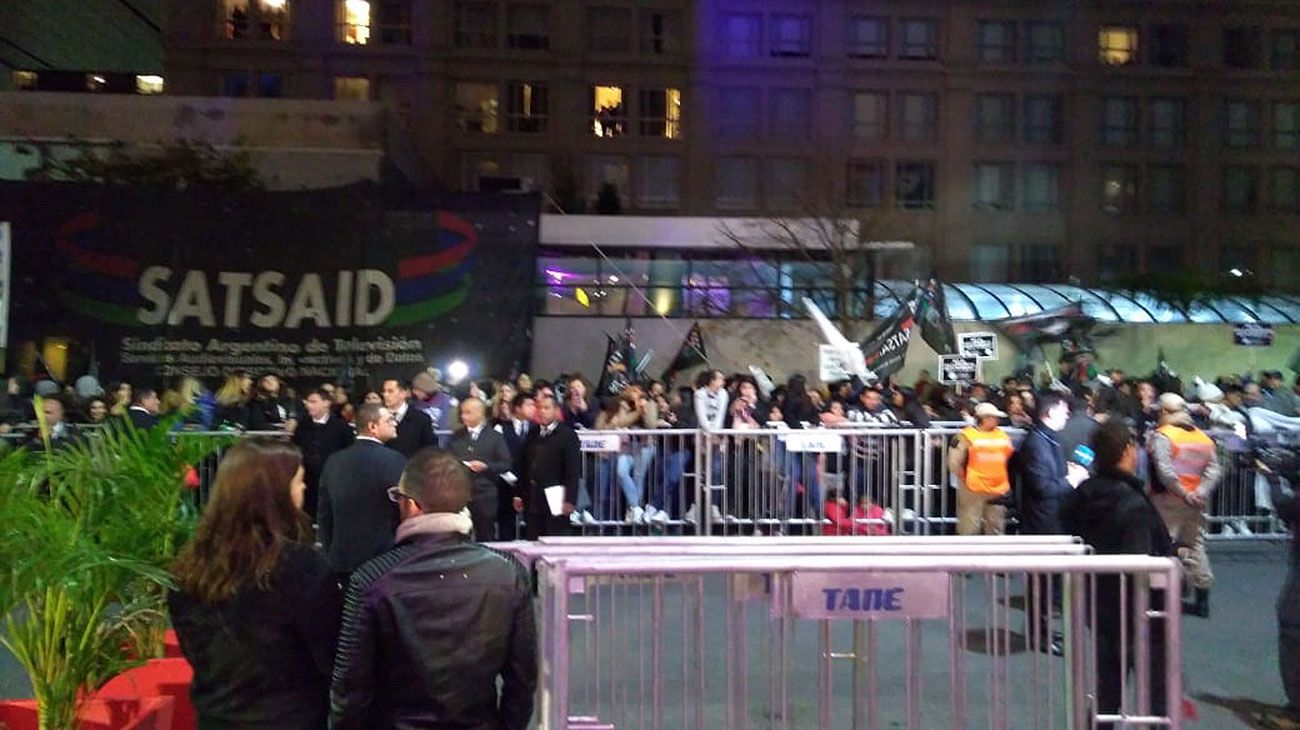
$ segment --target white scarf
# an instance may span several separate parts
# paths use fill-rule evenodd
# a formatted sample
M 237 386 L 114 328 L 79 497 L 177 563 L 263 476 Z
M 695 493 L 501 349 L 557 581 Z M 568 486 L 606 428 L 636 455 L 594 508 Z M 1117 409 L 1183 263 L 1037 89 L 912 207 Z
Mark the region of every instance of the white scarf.
M 460 533 L 467 536 L 472 533 L 473 523 L 467 508 L 457 513 L 434 513 L 422 514 L 402 521 L 397 528 L 395 536 L 395 542 L 399 543 L 412 536 L 434 534 Z

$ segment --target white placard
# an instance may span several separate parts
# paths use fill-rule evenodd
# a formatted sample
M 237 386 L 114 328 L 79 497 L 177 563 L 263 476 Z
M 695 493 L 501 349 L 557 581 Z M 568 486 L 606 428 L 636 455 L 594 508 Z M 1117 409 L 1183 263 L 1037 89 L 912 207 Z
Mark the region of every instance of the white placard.
M 950 575 L 943 572 L 916 572 L 910 573 L 878 572 L 823 572 L 799 571 L 792 575 L 792 611 L 795 617 L 813 619 L 934 619 L 947 617 L 949 608 Z
M 982 360 L 995 360 L 999 359 L 998 350 L 998 339 L 996 333 L 990 332 L 973 332 L 958 334 L 959 351 L 962 356 L 975 357 Z
M 819 345 L 819 376 L 822 383 L 830 383 L 841 380 L 846 380 L 852 377 L 854 370 L 843 362 L 838 348 L 834 345 L 823 343 Z M 860 359 L 864 359 L 859 346 L 855 345 L 855 351 Z
M 795 431 L 789 433 L 785 438 L 787 452 L 816 453 L 840 453 L 843 448 L 843 435 L 821 431 L 801 432 Z
M 978 376 L 978 358 L 961 355 L 941 355 L 939 359 L 939 382 L 947 384 L 967 384 L 975 382 Z
M 621 437 L 616 434 L 602 434 L 580 433 L 580 451 L 600 453 L 617 452 L 621 450 Z
M 0 222 L 0 349 L 7 349 L 7 343 L 9 327 L 10 293 L 11 257 L 12 249 L 10 224 L 6 222 Z

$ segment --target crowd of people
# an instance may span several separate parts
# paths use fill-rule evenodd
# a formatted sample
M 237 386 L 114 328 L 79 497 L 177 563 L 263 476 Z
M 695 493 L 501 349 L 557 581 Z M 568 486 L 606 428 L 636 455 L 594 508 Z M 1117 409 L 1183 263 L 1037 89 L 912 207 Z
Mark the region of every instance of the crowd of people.
M 999 388 L 979 383 L 959 391 L 921 376 L 914 384 L 839 382 L 818 389 L 796 374 L 782 386 L 712 370 L 700 373 L 693 388 L 652 381 L 631 384 L 601 397 L 579 373 L 536 382 L 527 375 L 482 387 L 473 383 L 455 398 L 435 372 L 422 371 L 410 380 L 387 379 L 353 403 L 342 383 L 325 383 L 293 393 L 276 377 L 233 373 L 215 393 L 186 378 L 159 392 L 144 384 L 114 386 L 107 394 L 83 378 L 67 392 L 52 382 L 34 385 L 52 440 L 75 439 L 73 420 L 153 426 L 172 413 L 172 428 L 279 431 L 281 436 L 245 438 L 223 456 L 196 535 L 175 564 L 171 612 L 184 652 L 196 669 L 192 695 L 203 728 L 260 725 L 295 728 L 392 726 L 454 718 L 467 726 L 525 728 L 531 719 L 537 654 L 528 577 L 511 560 L 476 543 L 570 533 L 611 509 L 601 502 L 621 496 L 627 522 L 650 525 L 699 519 L 695 506 L 665 494 L 695 447 L 720 460 L 725 431 L 854 428 L 924 429 L 941 423 L 960 428 L 945 452 L 955 494 L 957 533 L 1002 534 L 1013 510 L 1021 533 L 1080 535 L 1099 552 L 1181 556 L 1194 589 L 1187 611 L 1207 617 L 1213 576 L 1204 550 L 1205 510 L 1221 474 L 1217 447 L 1204 430 L 1225 429 L 1249 436 L 1264 410 L 1273 424 L 1293 424 L 1300 381 L 1287 389 L 1277 373 L 1196 383 L 1185 392 L 1167 378 L 1131 380 L 1118 370 L 1084 382 L 1004 380 Z M 835 454 L 783 460 L 784 478 L 801 489 L 803 514 L 826 534 L 889 534 L 891 517 L 860 485 L 836 478 Z M 578 433 L 662 429 L 705 434 L 676 442 L 631 439 L 586 469 Z M 1031 586 L 1028 598 L 1044 650 L 1060 653 L 1060 636 L 1050 628 L 1050 605 L 1061 600 L 1058 585 Z M 1130 658 L 1105 655 L 1100 708 L 1118 706 L 1119 677 Z M 1099 648 L 1131 629 L 1121 618 L 1098 623 Z M 22 421 L 23 388 L 11 379 L 6 421 Z M 650 470 L 662 470 L 654 490 L 645 484 Z M 448 662 L 426 662 L 431 646 Z M 1097 590 L 1119 593 L 1120 586 L 1102 582 Z M 739 473 L 718 467 L 725 482 Z M 1016 446 L 1008 426 L 1025 435 Z M 743 479 L 720 490 L 743 490 Z

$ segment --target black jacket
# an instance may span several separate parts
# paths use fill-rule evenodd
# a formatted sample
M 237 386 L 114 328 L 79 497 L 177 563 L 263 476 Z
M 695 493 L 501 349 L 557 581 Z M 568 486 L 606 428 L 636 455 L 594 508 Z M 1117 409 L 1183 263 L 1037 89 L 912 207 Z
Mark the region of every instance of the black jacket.
M 397 505 L 388 498 L 387 490 L 399 482 L 406 460 L 401 454 L 369 439 L 359 439 L 353 445 L 334 454 L 326 461 L 321 477 L 317 510 L 318 538 L 325 550 L 332 568 L 339 572 L 349 572 L 391 547 L 399 518 Z
M 348 591 L 330 695 L 331 729 L 414 730 L 428 728 L 456 728 L 460 730 L 524 730 L 531 720 L 538 667 L 531 591 L 525 571 L 512 559 L 449 533 L 413 536 L 357 570 Z M 498 699 L 497 678 L 503 679 Z
M 309 417 L 299 422 L 291 440 L 302 450 L 305 483 L 314 492 L 318 485 L 323 468 L 328 458 L 333 454 L 350 446 L 354 442 L 355 434 L 351 426 L 341 419 L 331 415 L 323 424 L 318 424 Z
M 146 429 L 151 428 L 159 423 L 160 418 L 157 414 L 151 413 L 142 408 L 130 407 L 126 413 L 126 417 L 135 428 L 140 429 Z
M 486 463 L 487 468 L 483 473 L 471 473 L 475 492 L 496 495 L 498 478 L 503 473 L 511 470 L 513 465 L 511 455 L 503 434 L 497 432 L 484 422 L 477 441 L 472 439 L 467 428 L 461 428 L 452 435 L 447 445 L 447 450 L 462 462 L 479 461 Z
M 189 693 L 198 716 L 198 730 L 214 729 L 319 730 L 325 727 L 330 675 L 342 602 L 336 581 L 323 555 L 312 547 L 296 544 L 287 546 L 266 591 L 247 586 L 226 603 L 213 607 L 175 590 L 168 595 L 169 612 L 183 653 L 195 672 Z
M 549 516 L 550 512 L 543 489 L 560 484 L 565 487 L 565 502 L 576 505 L 579 479 L 581 475 L 581 456 L 579 439 L 573 429 L 561 422 L 556 422 L 553 431 L 546 436 L 542 430 L 528 442 L 525 460 L 525 469 L 527 488 L 524 494 L 526 512 Z
M 1020 507 L 1020 528 L 1024 534 L 1063 534 L 1060 516 L 1062 500 L 1073 491 L 1067 480 L 1067 466 L 1056 436 L 1039 423 L 1025 438 L 1013 458 L 1015 468 Z
M 1120 472 L 1099 472 L 1065 497 L 1062 504 L 1061 519 L 1067 534 L 1079 536 L 1099 554 L 1130 554 L 1167 557 L 1173 554 L 1168 530 L 1158 512 L 1145 493 L 1143 483 L 1136 475 Z M 1105 574 L 1097 579 L 1098 629 L 1107 636 L 1115 636 L 1119 627 L 1120 584 L 1118 576 Z
M 405 414 L 397 427 L 397 437 L 386 444 L 389 448 L 397 451 L 408 459 L 422 448 L 438 445 L 432 421 L 428 415 L 419 409 L 418 405 L 413 402 L 408 402 L 408 407 Z

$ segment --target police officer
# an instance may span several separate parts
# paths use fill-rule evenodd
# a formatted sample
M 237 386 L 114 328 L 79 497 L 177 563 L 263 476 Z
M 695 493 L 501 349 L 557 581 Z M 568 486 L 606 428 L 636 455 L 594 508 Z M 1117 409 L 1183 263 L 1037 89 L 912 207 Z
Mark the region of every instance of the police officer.
M 1165 393 L 1159 397 L 1160 414 L 1158 427 L 1151 435 L 1149 444 L 1152 461 L 1152 500 L 1169 530 L 1171 538 L 1186 566 L 1190 584 L 1194 590 L 1194 602 L 1188 611 L 1193 615 L 1209 618 L 1209 590 L 1214 582 L 1205 547 L 1206 510 L 1210 497 L 1220 480 L 1221 472 L 1216 446 L 1212 439 L 1194 425 L 1183 398 L 1175 393 Z
M 1004 500 L 1010 489 L 1008 462 L 1014 450 L 1010 437 L 998 424 L 1006 415 L 990 403 L 979 403 L 973 413 L 977 425 L 964 428 L 956 437 L 949 455 L 949 469 L 958 481 L 957 502 L 958 521 L 957 530 L 959 535 L 1000 535 L 1004 532 L 1006 512 Z

